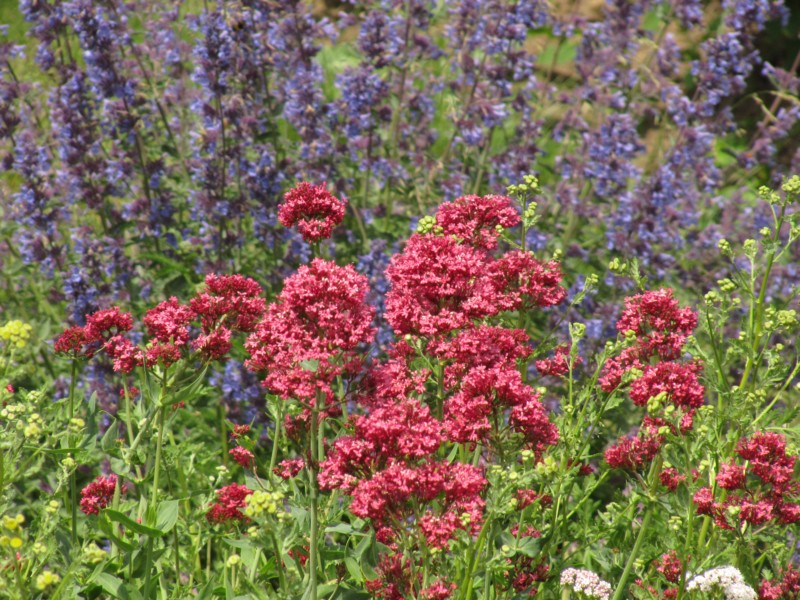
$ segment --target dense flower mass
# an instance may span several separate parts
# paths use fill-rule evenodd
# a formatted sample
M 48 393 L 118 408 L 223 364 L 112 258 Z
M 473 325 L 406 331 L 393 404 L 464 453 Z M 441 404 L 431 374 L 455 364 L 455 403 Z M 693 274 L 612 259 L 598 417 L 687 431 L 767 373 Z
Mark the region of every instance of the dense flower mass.
M 740 465 L 733 461 L 722 464 L 716 478 L 717 485 L 726 492 L 724 498 L 716 500 L 712 489 L 708 487 L 699 488 L 693 499 L 699 514 L 712 516 L 717 526 L 731 531 L 736 525 L 733 520 L 754 525 L 762 525 L 771 521 L 786 525 L 800 523 L 800 482 L 793 473 L 797 457 L 786 453 L 786 438 L 780 434 L 765 432 L 757 432 L 751 436 L 740 439 L 736 447 L 736 452 L 745 463 Z M 748 473 L 754 476 L 748 482 Z
M 219 524 L 235 522 L 245 522 L 249 520 L 247 516 L 240 510 L 246 507 L 246 498 L 254 492 L 243 485 L 233 483 L 216 491 L 217 500 L 206 514 L 206 519 L 211 523 Z
M 510 251 L 496 258 L 489 251 L 497 246 L 497 227 L 510 226 L 519 222 L 519 218 L 506 197 L 463 196 L 449 204 L 442 205 L 436 215 L 436 225 L 432 232 L 412 234 L 402 253 L 394 256 L 386 272 L 391 288 L 386 296 L 386 317 L 396 333 L 434 336 L 461 328 L 475 321 L 496 315 L 502 311 L 528 310 L 556 305 L 566 298 L 566 290 L 560 286 L 562 275 L 557 262 L 540 263 L 530 252 Z
M 245 347 L 250 356 L 246 364 L 250 370 L 265 373 L 264 386 L 285 398 L 314 399 L 317 391 L 329 393 L 331 383 L 336 376 L 356 372 L 361 363 L 359 349 L 372 341 L 374 308 L 366 303 L 368 285 L 366 277 L 357 273 L 352 266 L 340 267 L 330 261 L 315 259 L 310 265 L 301 267 L 296 274 L 288 278 L 276 301 L 268 306 L 263 318 L 248 338 Z
M 451 202 L 442 204 L 436 214 L 436 224 L 445 235 L 452 235 L 477 248 L 491 250 L 496 247 L 499 236 L 498 228 L 509 228 L 519 224 L 520 218 L 509 197 L 489 195 L 484 197 L 474 196 L 463 196 L 456 199 Z
M 341 223 L 345 214 L 345 202 L 337 198 L 327 190 L 326 184 L 314 185 L 307 182 L 301 182 L 285 194 L 284 201 L 279 208 L 278 219 L 283 226 L 289 228 L 297 225 L 298 230 L 307 242 L 317 242 L 330 237 L 334 227 Z
M 97 515 L 101 509 L 106 508 L 113 498 L 118 483 L 116 474 L 105 476 L 99 476 L 91 483 L 81 490 L 80 508 L 86 515 Z
M 203 595 L 410 600 L 555 598 L 663 600 L 729 598 L 759 600 L 797 600 L 800 499 L 798 472 L 800 177 L 785 178 L 800 167 L 798 16 L 786 0 L 597 0 L 563 3 L 540 0 L 205 0 L 201 2 L 21 0 L 0 29 L 0 261 L 0 505 L 0 578 L 10 598 Z M 59 321 L 69 326 L 51 345 L 41 343 Z M 91 481 L 90 469 L 118 473 Z

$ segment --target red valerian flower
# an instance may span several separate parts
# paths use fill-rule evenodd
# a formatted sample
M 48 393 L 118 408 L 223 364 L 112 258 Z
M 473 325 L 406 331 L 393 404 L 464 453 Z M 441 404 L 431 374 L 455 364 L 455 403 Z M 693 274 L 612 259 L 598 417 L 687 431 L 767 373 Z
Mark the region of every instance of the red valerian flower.
M 168 300 L 160 303 L 146 312 L 143 321 L 147 329 L 147 333 L 157 341 L 164 344 L 171 343 L 177 346 L 181 346 L 188 343 L 190 336 L 188 326 L 197 317 L 192 309 L 179 303 L 176 297 L 172 297 Z
M 305 461 L 301 458 L 294 459 L 287 459 L 282 461 L 273 469 L 273 473 L 286 480 L 296 477 L 305 465 Z
M 386 276 L 392 288 L 386 293 L 386 317 L 396 334 L 412 334 L 431 336 L 461 328 L 475 320 L 496 314 L 502 310 L 498 303 L 499 297 L 495 288 L 487 276 L 488 257 L 485 252 L 461 243 L 451 236 L 442 236 L 415 234 L 410 237 L 401 253 L 394 255 L 386 271 Z
M 659 425 L 652 419 L 644 422 L 637 436 L 633 438 L 622 438 L 614 445 L 605 450 L 605 461 L 613 468 L 627 469 L 634 471 L 639 469 L 653 460 L 659 451 L 664 440 L 663 436 L 658 433 Z
M 106 476 L 99 476 L 91 483 L 82 489 L 81 494 L 80 506 L 82 511 L 88 515 L 98 514 L 101 509 L 106 508 L 113 498 L 117 483 L 117 476 L 113 474 Z
M 87 315 L 85 329 L 87 339 L 93 341 L 109 337 L 108 333 L 115 334 L 120 334 L 131 330 L 133 326 L 133 321 L 132 316 L 128 313 L 121 313 L 119 307 L 111 307 L 113 308 L 98 311 L 88 316 Z
M 644 367 L 642 376 L 638 378 L 630 385 L 630 397 L 637 406 L 646 406 L 649 399 L 662 393 L 666 394 L 666 400 L 677 406 L 685 408 L 698 408 L 704 404 L 704 387 L 698 382 L 698 375 L 702 370 L 702 366 L 697 360 L 684 364 L 673 362 L 662 362 L 653 366 L 649 365 Z
M 122 313 L 119 307 L 114 307 L 98 311 L 86 317 L 86 325 L 82 327 L 77 326 L 71 327 L 64 331 L 57 339 L 54 346 L 55 352 L 67 354 L 74 358 L 90 358 L 103 347 L 104 343 L 111 338 L 116 337 L 132 329 L 133 321 L 132 316 L 128 313 Z
M 284 194 L 284 202 L 279 206 L 278 220 L 285 227 L 289 228 L 296 225 L 304 240 L 310 243 L 316 242 L 330 237 L 333 229 L 344 220 L 346 202 L 337 198 L 327 190 L 326 184 L 316 185 L 306 182 L 302 182 Z
M 65 330 L 55 341 L 54 348 L 57 353 L 67 354 L 74 358 L 81 356 L 88 341 L 84 327 L 78 326 L 74 326 Z M 87 353 L 85 357 L 90 357 L 92 353 Z
M 254 464 L 254 456 L 252 452 L 241 446 L 237 446 L 230 449 L 229 453 L 235 462 L 245 468 L 251 468 Z
M 287 279 L 283 290 L 275 302 L 268 307 L 263 319 L 246 341 L 245 346 L 251 357 L 245 362 L 249 369 L 266 373 L 263 385 L 285 399 L 298 398 L 309 402 L 314 399 L 318 389 L 327 394 L 331 392 L 329 384 L 338 375 L 357 372 L 363 362 L 361 346 L 370 342 L 374 335 L 373 321 L 374 308 L 367 304 L 368 280 L 351 266 L 340 267 L 331 261 L 314 259 L 310 265 L 301 267 L 298 272 Z
M 436 215 L 436 223 L 442 230 L 445 235 L 454 235 L 474 247 L 492 250 L 497 246 L 498 232 L 496 227 L 510 228 L 520 223 L 520 217 L 514 207 L 510 198 L 504 196 L 490 195 L 482 197 L 474 195 L 468 195 L 457 198 L 451 202 L 443 203 L 439 208 Z
M 263 289 L 254 280 L 238 275 L 221 276 L 209 273 L 205 280 L 205 290 L 190 301 L 190 308 L 200 318 L 202 332 L 192 344 L 192 348 L 199 351 L 209 359 L 218 359 L 227 354 L 231 347 L 230 339 L 233 332 L 251 333 L 265 312 L 266 302 L 260 295 Z
M 720 472 L 717 474 L 716 479 L 717 484 L 723 489 L 732 490 L 740 489 L 744 487 L 746 475 L 744 466 L 737 465 L 734 463 L 726 463 L 721 466 Z
M 677 554 L 673 549 L 667 553 L 663 554 L 660 558 L 656 560 L 657 568 L 658 572 L 662 573 L 667 581 L 673 583 L 677 583 L 684 571 L 683 566 Z
M 781 570 L 780 580 L 769 581 L 763 579 L 759 591 L 759 600 L 796 600 L 800 595 L 800 569 L 796 569 L 791 563 L 786 568 Z
M 143 364 L 144 358 L 142 351 L 134 344 L 129 340 L 120 335 L 116 335 L 109 339 L 104 346 L 105 351 L 113 361 L 113 367 L 114 371 L 126 373 L 132 372 L 134 368 Z
M 555 348 L 554 357 L 535 361 L 536 368 L 542 376 L 565 376 L 569 371 L 569 366 L 571 347 L 569 344 L 563 344 Z M 573 369 L 582 362 L 582 358 L 576 355 L 573 365 Z
M 542 262 L 535 258 L 532 253 L 515 250 L 505 254 L 491 264 L 488 275 L 497 293 L 496 299 L 502 310 L 514 310 L 550 307 L 559 304 L 566 298 L 567 290 L 560 285 L 563 276 L 557 261 Z
M 514 329 L 485 325 L 460 330 L 453 338 L 433 338 L 427 346 L 427 351 L 436 357 L 446 362 L 444 371 L 446 387 L 451 388 L 457 386 L 468 371 L 476 367 L 515 369 L 517 361 L 528 358 L 534 352 L 528 336 L 523 329 Z
M 238 509 L 245 508 L 245 498 L 254 492 L 245 486 L 234 483 L 220 489 L 216 491 L 217 497 L 217 501 L 206 514 L 207 520 L 212 523 L 245 522 L 250 520 Z
M 662 360 L 674 360 L 680 357 L 687 338 L 697 326 L 697 315 L 691 308 L 680 308 L 678 302 L 673 296 L 673 289 L 664 288 L 626 298 L 624 310 L 617 323 L 617 330 L 622 333 L 633 331 L 637 338 L 637 346 L 641 353 L 642 360 L 657 354 Z
M 678 473 L 677 469 L 673 468 L 664 468 L 659 474 L 660 483 L 671 492 L 675 492 L 680 483 L 686 480 L 685 476 Z

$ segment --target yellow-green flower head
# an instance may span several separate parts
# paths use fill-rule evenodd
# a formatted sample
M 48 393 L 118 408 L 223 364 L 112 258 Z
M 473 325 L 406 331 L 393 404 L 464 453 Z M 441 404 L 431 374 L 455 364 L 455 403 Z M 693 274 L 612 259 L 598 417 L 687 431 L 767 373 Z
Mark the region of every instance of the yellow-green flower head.
M 49 587 L 57 584 L 61 580 L 60 576 L 48 570 L 46 570 L 36 577 L 36 588 L 41 591 L 45 590 Z
M 24 348 L 30 338 L 32 328 L 30 325 L 18 320 L 13 320 L 8 322 L 0 328 L 0 338 L 8 347 Z
M 96 565 L 104 561 L 108 555 L 106 551 L 97 546 L 95 543 L 91 543 L 83 550 L 83 558 L 85 562 Z
M 265 514 L 275 514 L 282 505 L 283 495 L 279 492 L 256 491 L 245 498 L 245 503 L 244 514 L 250 517 L 256 517 Z

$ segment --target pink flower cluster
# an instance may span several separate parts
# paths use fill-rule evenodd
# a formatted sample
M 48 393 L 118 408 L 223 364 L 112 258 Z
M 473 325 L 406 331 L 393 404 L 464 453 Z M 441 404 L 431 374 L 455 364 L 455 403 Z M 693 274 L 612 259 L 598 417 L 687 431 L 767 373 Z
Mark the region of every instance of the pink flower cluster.
M 403 522 L 407 515 L 415 513 L 414 507 L 428 506 L 418 525 L 429 546 L 444 547 L 458 529 L 479 530 L 482 522 L 483 501 L 479 495 L 487 483 L 480 470 L 470 465 L 443 462 L 433 456 L 444 439 L 440 422 L 431 416 L 428 408 L 412 398 L 382 405 L 365 416 L 357 417 L 354 422 L 354 434 L 337 439 L 327 459 L 321 466 L 319 481 L 323 489 L 341 489 L 352 495 L 350 510 L 355 515 L 373 520 L 376 529 L 389 528 Z M 465 513 L 471 516 L 466 526 L 462 518 Z M 395 536 L 386 530 L 384 534 L 387 541 Z
M 717 486 L 728 491 L 723 501 L 715 501 L 713 490 L 709 487 L 700 488 L 693 497 L 698 514 L 713 516 L 718 527 L 730 530 L 735 529 L 729 520 L 735 512 L 739 521 L 758 526 L 773 520 L 783 524 L 792 524 L 800 522 L 800 505 L 794 501 L 800 498 L 800 483 L 794 475 L 794 467 L 798 457 L 787 455 L 785 436 L 774 433 L 757 432 L 748 438 L 743 438 L 737 443 L 736 453 L 747 463 L 740 465 L 733 461 L 722 465 L 716 479 Z M 755 476 L 748 482 L 748 472 Z
M 766 580 L 762 581 L 759 591 L 759 600 L 796 600 L 800 595 L 800 571 L 791 564 L 781 571 L 781 581 L 770 581 Z
M 506 311 L 552 306 L 561 302 L 566 297 L 566 290 L 559 285 L 562 275 L 556 262 L 541 263 L 528 252 L 512 251 L 496 258 L 489 252 L 497 246 L 497 226 L 514 226 L 520 221 L 508 198 L 496 196 L 465 196 L 442 206 L 437 214 L 435 233 L 413 234 L 402 252 L 394 256 L 385 273 L 392 287 L 386 296 L 386 317 L 396 333 L 432 336 L 468 326 L 473 322 Z
M 618 332 L 634 335 L 634 343 L 624 349 L 619 355 L 608 360 L 599 383 L 602 390 L 610 393 L 625 385 L 623 381 L 625 376 L 633 373 L 637 375 L 629 385 L 628 393 L 636 406 L 647 406 L 651 398 L 658 397 L 680 409 L 678 413 L 680 432 L 686 432 L 692 428 L 695 409 L 704 404 L 704 389 L 699 380 L 702 364 L 694 360 L 686 362 L 679 360 L 687 340 L 697 324 L 697 314 L 689 308 L 680 308 L 671 289 L 661 289 L 626 298 L 624 311 L 617 323 Z M 644 419 L 637 437 L 622 438 L 605 452 L 606 462 L 613 467 L 633 470 L 640 469 L 651 461 L 659 451 L 664 438 L 659 432 L 663 426 L 675 433 L 677 428 L 668 420 L 649 416 Z M 676 474 L 662 481 L 667 488 L 677 487 L 681 476 Z
M 99 476 L 91 483 L 81 490 L 80 508 L 86 515 L 98 515 L 100 510 L 106 508 L 113 498 L 117 483 L 117 476 L 113 474 L 106 476 Z
M 345 202 L 337 198 L 327 190 L 326 184 L 314 185 L 307 182 L 302 182 L 284 194 L 284 202 L 279 206 L 278 220 L 285 227 L 290 228 L 296 225 L 304 240 L 310 243 L 316 242 L 330 237 L 334 227 L 341 223 L 345 214 Z
M 265 311 L 265 302 L 260 296 L 262 289 L 254 280 L 239 275 L 219 276 L 211 274 L 206 277 L 205 289 L 190 301 L 189 305 L 183 305 L 174 296 L 145 312 L 143 323 L 150 339 L 144 351 L 123 335 L 133 328 L 133 320 L 130 314 L 121 312 L 118 306 L 87 315 L 85 326 L 68 328 L 55 341 L 55 351 L 75 357 L 89 358 L 103 349 L 112 360 L 115 371 L 130 373 L 136 366 L 158 364 L 168 366 L 181 359 L 185 350 L 191 348 L 206 360 L 221 359 L 231 348 L 231 334 L 237 332 L 250 333 Z M 190 326 L 199 318 L 202 332 L 195 340 L 191 339 Z
M 382 600 L 448 600 L 456 589 L 456 585 L 439 580 L 422 589 L 421 573 L 413 574 L 408 564 L 404 560 L 402 554 L 395 554 L 385 555 L 381 558 L 376 570 L 378 575 L 376 579 L 365 581 L 366 590 L 372 594 L 374 598 Z
M 254 492 L 245 486 L 234 483 L 219 489 L 216 493 L 218 499 L 206 514 L 206 519 L 211 523 L 221 524 L 235 522 L 246 522 L 250 520 L 239 510 L 245 507 L 245 499 Z
M 244 344 L 251 357 L 245 363 L 250 370 L 265 373 L 263 385 L 285 399 L 294 398 L 311 403 L 319 390 L 327 396 L 332 395 L 330 384 L 337 375 L 357 373 L 362 364 L 362 347 L 372 341 L 374 334 L 373 326 L 374 308 L 367 304 L 368 280 L 350 265 L 341 267 L 330 261 L 315 258 L 310 265 L 300 267 L 297 273 L 288 278 L 276 301 L 268 306 L 263 318 Z

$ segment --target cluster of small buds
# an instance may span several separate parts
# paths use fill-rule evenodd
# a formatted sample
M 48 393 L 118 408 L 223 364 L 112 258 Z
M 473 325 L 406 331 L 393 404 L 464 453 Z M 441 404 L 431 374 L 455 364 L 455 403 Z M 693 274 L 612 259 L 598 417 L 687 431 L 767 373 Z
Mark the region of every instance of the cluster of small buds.
M 538 177 L 532 175 L 526 175 L 522 177 L 524 183 L 508 185 L 507 189 L 508 193 L 516 196 L 525 195 L 529 193 L 536 193 L 540 190 Z
M 43 591 L 49 588 L 49 587 L 57 585 L 61 580 L 60 576 L 48 570 L 44 570 L 41 574 L 37 576 L 35 585 L 38 590 Z
M 612 590 L 611 585 L 607 582 L 603 580 L 595 573 L 587 570 L 581 569 L 568 568 L 561 573 L 560 583 L 562 587 L 569 587 L 575 592 L 581 594 L 588 598 L 596 598 L 604 600 L 609 600 Z
M 285 512 L 282 511 L 284 495 L 280 492 L 256 491 L 245 498 L 245 506 L 243 512 L 246 516 L 253 518 L 265 515 L 273 515 L 278 514 L 279 518 Z
M 32 329 L 31 325 L 24 323 L 19 320 L 13 320 L 8 322 L 0 328 L 0 340 L 2 340 L 5 346 L 20 349 L 25 347 L 30 338 Z
M 84 548 L 82 557 L 84 562 L 91 564 L 96 565 L 104 561 L 108 557 L 108 553 L 94 543 L 90 543 L 86 548 Z
M 21 513 L 13 517 L 7 515 L 2 518 L 2 528 L 7 531 L 0 536 L 0 547 L 9 547 L 14 550 L 21 548 L 24 542 L 21 537 L 22 531 L 22 525 L 25 521 L 25 517 Z
M 43 421 L 41 417 L 38 413 L 31 413 L 28 418 L 27 422 L 22 429 L 25 437 L 31 439 L 38 438 L 41 434 Z
M 783 202 L 784 205 L 797 200 L 800 195 L 800 176 L 794 175 L 784 182 L 781 188 L 785 195 Z
M 732 566 L 725 566 L 712 569 L 694 577 L 687 583 L 686 590 L 691 591 L 696 590 L 707 593 L 711 593 L 716 589 L 722 590 L 724 594 L 725 600 L 757 600 L 758 597 L 754 589 L 747 585 L 740 571 Z
M 433 216 L 424 216 L 418 221 L 417 226 L 416 232 L 422 234 L 434 233 L 439 234 L 443 232 L 442 228 L 436 225 L 436 218 Z
M 26 409 L 24 405 L 20 403 L 16 404 L 10 404 L 4 407 L 0 412 L 0 418 L 8 421 L 12 421 L 16 420 L 25 413 Z

